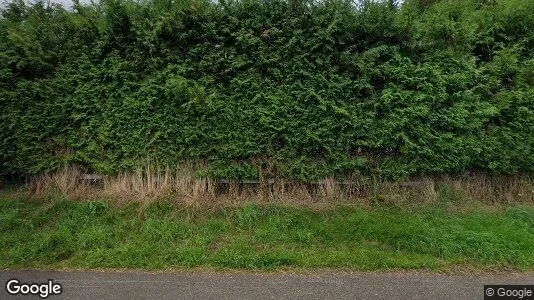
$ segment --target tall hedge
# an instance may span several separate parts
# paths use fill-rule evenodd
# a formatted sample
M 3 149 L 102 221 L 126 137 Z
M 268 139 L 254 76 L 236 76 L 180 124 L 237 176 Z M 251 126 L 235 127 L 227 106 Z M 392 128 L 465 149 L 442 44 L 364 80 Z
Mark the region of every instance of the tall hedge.
M 534 164 L 534 1 L 514 0 L 426 0 L 386 1 L 218 0 L 150 0 L 146 1 L 106 0 L 96 4 L 76 4 L 70 9 L 39 2 L 29 5 L 20 0 L 8 3 L 0 15 L 0 174 L 30 175 L 74 163 L 105 174 L 130 169 L 148 160 L 157 165 L 174 165 L 186 159 L 202 159 L 209 163 L 209 177 L 254 178 L 261 172 L 267 175 L 312 181 L 330 175 L 373 174 L 388 177 L 402 177 L 412 174 L 447 174 L 480 171 L 499 173 L 533 173 Z

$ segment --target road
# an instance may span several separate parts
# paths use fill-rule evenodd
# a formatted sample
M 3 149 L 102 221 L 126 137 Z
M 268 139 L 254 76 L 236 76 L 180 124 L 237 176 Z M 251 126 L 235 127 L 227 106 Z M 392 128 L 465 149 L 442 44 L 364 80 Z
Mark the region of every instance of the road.
M 6 283 L 14 278 L 26 283 L 46 282 L 49 278 L 62 285 L 63 293 L 59 295 L 51 295 L 47 299 L 267 299 L 483 299 L 483 284 L 534 284 L 534 273 L 521 274 L 515 273 L 493 273 L 489 275 L 445 275 L 423 272 L 366 272 L 358 273 L 333 271 L 256 273 L 250 272 L 219 272 L 197 271 L 154 273 L 135 271 L 45 271 L 32 270 L 16 271 L 2 270 L 0 274 L 2 285 L 0 299 L 40 299 L 36 296 L 9 296 L 6 291 Z

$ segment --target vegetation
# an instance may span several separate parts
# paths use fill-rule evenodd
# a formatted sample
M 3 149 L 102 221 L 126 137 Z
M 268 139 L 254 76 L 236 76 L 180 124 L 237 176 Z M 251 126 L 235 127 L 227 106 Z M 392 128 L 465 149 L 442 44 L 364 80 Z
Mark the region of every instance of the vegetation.
M 80 180 L 80 169 L 71 166 L 63 168 L 55 172 L 48 172 L 34 178 L 23 189 L 25 197 L 37 199 L 48 197 L 58 197 L 70 200 L 82 200 L 107 199 L 116 202 L 126 202 L 133 201 L 146 202 L 165 199 L 180 203 L 209 206 L 224 203 L 243 203 L 249 201 L 267 203 L 288 203 L 305 205 L 333 205 L 343 203 L 383 203 L 407 205 L 417 205 L 436 202 L 440 193 L 450 191 L 449 196 L 462 201 L 473 201 L 486 204 L 534 204 L 534 178 L 526 176 L 490 176 L 481 174 L 464 176 L 424 177 L 414 177 L 407 181 L 386 180 L 379 178 L 356 177 L 347 182 L 342 182 L 331 177 L 312 183 L 281 179 L 271 180 L 261 180 L 255 183 L 207 179 L 194 175 L 199 165 L 182 165 L 177 169 L 155 170 L 149 166 L 145 168 L 139 168 L 134 172 L 128 172 L 103 177 L 102 181 L 88 181 Z
M 132 169 L 147 159 L 159 166 L 173 166 L 186 159 L 205 161 L 209 177 L 239 178 L 280 177 L 310 181 L 332 176 L 359 174 L 397 178 L 415 174 L 447 174 L 480 171 L 502 174 L 533 173 L 534 163 L 534 1 L 514 0 L 408 0 L 399 5 L 392 1 L 364 1 L 356 5 L 353 1 L 219 0 L 150 0 L 146 1 L 104 0 L 96 4 L 75 4 L 72 10 L 40 2 L 30 5 L 14 0 L 1 11 L 0 23 L 0 175 L 29 175 L 57 169 L 66 164 L 75 164 L 94 172 L 111 173 Z M 165 257 L 165 251 L 190 251 L 192 265 L 209 263 L 224 265 L 243 262 L 244 266 L 268 265 L 270 254 L 280 250 L 273 236 L 261 237 L 255 231 L 279 222 L 262 219 L 250 236 L 240 233 L 242 242 L 221 243 L 224 250 L 210 255 L 199 232 L 219 229 L 241 232 L 232 218 L 195 224 L 177 220 L 135 221 L 100 204 L 52 204 L 59 222 L 29 241 L 8 240 L 8 254 L 2 258 L 3 266 L 47 263 L 43 249 L 69 241 L 57 255 L 78 258 L 68 263 L 116 266 L 130 262 L 114 259 L 130 251 L 132 255 Z M 477 216 L 483 221 L 495 216 L 499 221 L 472 233 L 472 245 L 456 243 L 456 233 L 428 232 L 418 238 L 402 232 L 385 248 L 364 237 L 340 239 L 338 252 L 319 253 L 329 239 L 305 223 L 317 248 L 302 250 L 298 241 L 286 262 L 298 265 L 341 264 L 344 253 L 379 247 L 384 255 L 401 255 L 408 266 L 454 253 L 479 261 L 531 265 L 520 243 L 512 252 L 500 252 L 510 245 L 485 245 L 490 233 L 502 221 L 503 230 L 524 226 L 503 214 Z M 178 236 L 153 237 L 171 242 L 183 237 L 188 243 L 184 248 L 149 251 L 130 242 L 106 251 L 107 243 L 123 243 L 135 226 L 150 236 L 153 226 L 171 226 Z M 1 212 L 13 217 L 5 230 L 24 231 L 45 221 L 40 214 L 47 206 L 39 206 L 35 215 L 26 210 L 35 204 L 3 202 L 14 209 Z M 236 249 L 253 247 L 253 238 L 265 238 L 265 249 L 243 254 L 242 260 L 233 260 Z M 94 215 L 99 225 L 79 222 L 90 205 L 102 208 Z M 372 216 L 368 212 L 356 211 L 345 214 L 347 225 Z M 425 228 L 428 221 L 423 213 L 419 218 L 405 218 L 408 227 Z M 95 240 L 85 240 L 65 229 L 69 221 L 85 235 L 93 235 Z M 404 246 L 400 236 L 418 240 L 413 246 Z M 108 226 L 115 238 L 109 239 L 98 226 Z M 178 255 L 173 264 L 187 264 L 187 257 Z M 21 256 L 26 246 L 34 250 L 29 258 Z M 299 223 L 312 213 L 305 212 L 295 217 Z M 443 224 L 433 224 L 451 229 L 446 215 Z M 471 222 L 467 217 L 455 216 L 459 222 Z M 291 217 L 293 210 L 277 211 Z M 523 229 L 525 241 L 533 236 Z M 90 247 L 97 252 L 85 252 L 82 247 Z M 23 238 L 9 234 L 3 239 Z M 476 252 L 489 246 L 487 254 Z
M 283 205 L 261 205 L 250 203 L 237 207 L 228 206 L 194 207 L 167 201 L 157 201 L 142 205 L 137 201 L 118 206 L 109 201 L 68 201 L 53 197 L 45 201 L 20 200 L 6 194 L 0 195 L 0 244 L 2 248 L 0 268 L 44 267 L 49 268 L 137 268 L 152 269 L 194 267 L 250 269 L 336 267 L 356 270 L 397 269 L 427 269 L 448 270 L 460 268 L 533 270 L 534 266 L 534 211 L 531 206 L 504 206 L 460 205 L 449 192 L 442 191 L 436 203 L 415 208 L 384 206 L 341 206 L 321 210 Z
M 0 189 L 5 176 L 29 178 L 30 193 L 0 193 L 0 268 L 44 267 L 143 268 L 150 269 L 192 267 L 263 269 L 282 267 L 311 268 L 332 267 L 365 270 L 400 268 L 452 269 L 456 267 L 534 269 L 534 81 L 534 0 L 406 0 L 400 5 L 397 1 L 301 0 L 105 0 L 90 4 L 75 3 L 71 10 L 41 1 L 33 4 L 12 0 L 0 11 Z M 104 175 L 99 182 L 83 180 L 81 174 L 94 171 Z M 219 179 L 259 179 L 253 188 L 249 181 Z

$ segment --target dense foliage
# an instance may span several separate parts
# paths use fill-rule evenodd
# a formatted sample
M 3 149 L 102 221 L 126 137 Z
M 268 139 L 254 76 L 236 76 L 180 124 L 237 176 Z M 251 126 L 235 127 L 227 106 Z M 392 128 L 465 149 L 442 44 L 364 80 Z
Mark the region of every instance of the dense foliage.
M 105 174 L 128 169 L 148 160 L 160 165 L 173 165 L 185 159 L 200 159 L 209 162 L 211 177 L 255 178 L 261 170 L 265 175 L 314 180 L 325 176 L 359 173 L 395 177 L 422 173 L 431 174 L 460 173 L 477 170 L 499 173 L 532 173 L 534 167 L 534 0 L 410 0 L 400 5 L 394 1 L 379 2 L 268 0 L 150 0 L 146 1 L 110 0 L 88 5 L 77 3 L 70 9 L 38 2 L 32 5 L 16 0 L 7 4 L 0 15 L 0 173 L 28 175 L 74 163 Z

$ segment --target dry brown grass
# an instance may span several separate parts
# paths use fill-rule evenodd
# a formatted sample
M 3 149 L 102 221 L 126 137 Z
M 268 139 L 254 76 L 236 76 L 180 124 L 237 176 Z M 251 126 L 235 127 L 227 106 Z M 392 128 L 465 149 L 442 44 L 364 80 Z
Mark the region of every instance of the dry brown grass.
M 525 176 L 513 176 L 495 175 L 479 174 L 475 176 L 466 176 L 454 178 L 447 177 L 441 180 L 442 185 L 448 186 L 463 198 L 488 204 L 506 204 L 517 203 L 534 204 L 534 178 L 530 178 Z
M 86 197 L 89 187 L 87 183 L 79 180 L 81 173 L 80 169 L 75 166 L 67 166 L 55 172 L 46 172 L 34 178 L 29 181 L 29 190 L 31 194 L 37 197 L 42 197 L 51 194 L 58 194 L 70 199 L 76 200 Z
M 187 163 L 173 170 L 168 167 L 164 169 L 153 168 L 149 165 L 143 168 L 139 167 L 133 172 L 126 172 L 120 173 L 114 176 L 105 176 L 103 179 L 103 186 L 102 190 L 105 197 L 121 200 L 121 202 L 131 200 L 142 201 L 158 199 L 173 199 L 189 203 L 201 203 L 213 201 L 215 197 L 215 184 L 213 180 L 195 177 L 195 169 L 203 167 L 191 163 Z
M 534 204 L 534 182 L 532 178 L 516 176 L 495 176 L 480 174 L 470 176 L 437 178 L 425 177 L 412 178 L 402 182 L 389 181 L 359 177 L 353 177 L 343 181 L 338 181 L 331 176 L 313 184 L 281 179 L 261 178 L 258 182 L 218 181 L 196 176 L 196 171 L 204 169 L 205 165 L 201 163 L 187 162 L 176 168 L 157 168 L 149 165 L 137 168 L 134 172 L 124 172 L 111 176 L 105 176 L 96 183 L 81 179 L 83 172 L 75 166 L 66 167 L 56 172 L 45 173 L 28 182 L 31 194 L 37 197 L 53 194 L 74 200 L 98 198 L 106 198 L 120 202 L 135 201 L 148 202 L 158 199 L 169 199 L 191 205 L 205 205 L 221 203 L 236 204 L 249 201 L 263 203 L 289 203 L 302 205 L 346 203 L 359 203 L 372 205 L 383 204 L 401 206 L 416 206 L 435 202 L 444 197 L 461 199 L 462 202 L 473 201 L 488 204 L 506 204 L 513 203 Z

